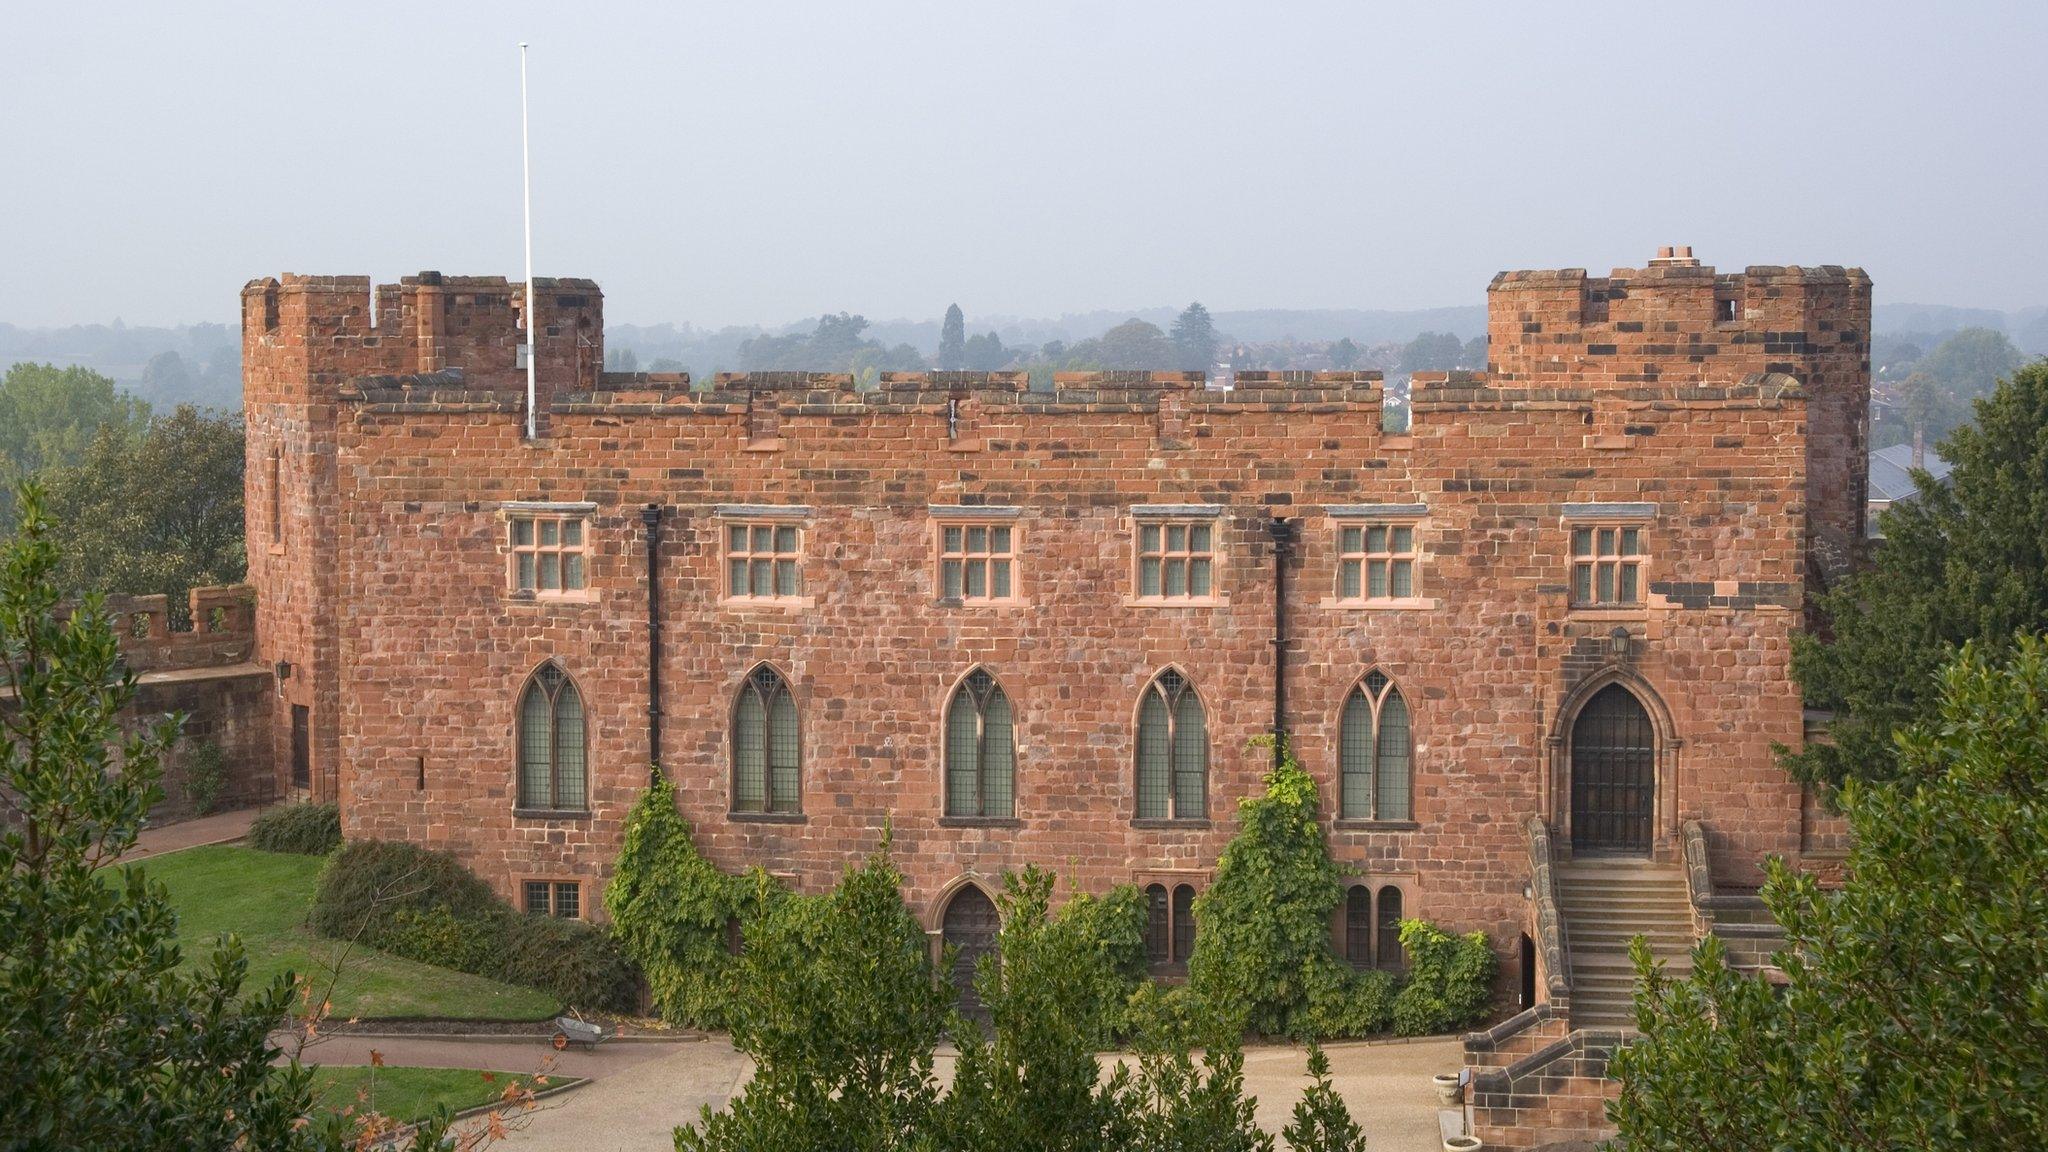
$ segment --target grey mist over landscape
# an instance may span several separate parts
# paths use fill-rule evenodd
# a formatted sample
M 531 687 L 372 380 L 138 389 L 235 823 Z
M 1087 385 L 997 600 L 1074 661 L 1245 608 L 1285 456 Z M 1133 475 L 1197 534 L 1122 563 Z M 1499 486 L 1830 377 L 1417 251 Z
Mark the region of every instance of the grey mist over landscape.
M 0 271 L 0 358 L 85 363 L 129 382 L 170 349 L 202 398 L 233 381 L 237 291 L 247 279 L 289 271 L 396 277 L 423 269 L 518 276 L 521 263 L 517 41 L 531 41 L 536 272 L 595 277 L 605 289 L 614 346 L 702 371 L 730 366 L 748 335 L 809 331 L 822 314 L 864 315 L 868 340 L 932 354 L 948 304 L 1010 348 L 1082 341 L 1134 316 L 1165 329 L 1188 300 L 1206 303 L 1226 341 L 1381 341 L 1480 334 L 1485 284 L 1502 267 L 1639 266 L 1660 244 L 1689 243 L 1707 263 L 1860 263 L 1877 281 L 1880 335 L 1993 326 L 2030 351 L 2048 351 L 2040 261 L 2048 246 L 2048 171 L 2037 155 L 2048 102 L 2033 60 L 2048 32 L 2048 4 L 1814 4 L 1445 6 L 1132 4 L 933 5 L 615 4 L 612 5 L 16 6 L 0 23 Z

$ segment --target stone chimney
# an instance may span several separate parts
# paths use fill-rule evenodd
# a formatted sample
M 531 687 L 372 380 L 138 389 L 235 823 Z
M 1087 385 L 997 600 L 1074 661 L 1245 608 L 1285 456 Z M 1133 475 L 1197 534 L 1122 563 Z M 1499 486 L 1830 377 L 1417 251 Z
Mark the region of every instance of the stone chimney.
M 1680 246 L 1661 246 L 1656 257 L 1649 262 L 1649 267 L 1700 267 L 1700 261 L 1693 256 L 1692 246 L 1688 245 Z

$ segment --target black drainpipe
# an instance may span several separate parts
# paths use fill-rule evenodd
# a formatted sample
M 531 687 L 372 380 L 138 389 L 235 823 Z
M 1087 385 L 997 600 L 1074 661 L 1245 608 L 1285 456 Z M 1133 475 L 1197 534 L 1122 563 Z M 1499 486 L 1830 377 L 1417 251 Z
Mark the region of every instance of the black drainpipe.
M 647 559 L 648 663 L 648 736 L 651 780 L 658 780 L 661 775 L 661 623 L 659 588 L 659 572 L 662 508 L 659 504 L 648 504 L 642 509 Z
M 1274 620 L 1272 641 L 1274 652 L 1273 719 L 1272 726 L 1274 766 L 1279 768 L 1285 754 L 1286 710 L 1286 663 L 1287 629 L 1286 566 L 1298 534 L 1298 523 L 1274 514 L 1269 522 L 1269 531 L 1274 547 Z

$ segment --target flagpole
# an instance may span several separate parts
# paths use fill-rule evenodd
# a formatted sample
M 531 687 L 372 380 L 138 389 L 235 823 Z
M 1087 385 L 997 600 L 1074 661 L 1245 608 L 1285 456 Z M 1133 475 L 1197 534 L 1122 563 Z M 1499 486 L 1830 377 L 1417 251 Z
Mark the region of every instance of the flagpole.
M 537 438 L 536 397 L 536 359 L 534 345 L 534 328 L 538 305 L 534 290 L 532 251 L 529 130 L 527 104 L 527 43 L 520 42 L 520 56 L 522 149 L 522 189 L 525 256 L 525 305 L 523 318 L 526 360 L 526 436 L 530 440 Z

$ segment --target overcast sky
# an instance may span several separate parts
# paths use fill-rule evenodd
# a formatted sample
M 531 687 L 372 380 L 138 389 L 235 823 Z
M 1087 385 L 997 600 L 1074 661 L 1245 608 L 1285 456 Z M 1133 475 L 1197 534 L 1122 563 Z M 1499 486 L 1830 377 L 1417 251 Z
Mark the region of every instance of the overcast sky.
M 365 3 L 7 4 L 0 12 L 0 320 L 23 324 L 232 320 L 241 284 L 267 274 L 520 273 L 518 40 L 531 41 L 536 271 L 598 278 L 617 321 L 774 322 L 841 308 L 878 318 L 937 316 L 951 300 L 974 314 L 1041 315 L 1203 301 L 1213 308 L 1475 305 L 1498 268 L 1639 265 L 1661 243 L 1691 243 L 1708 263 L 1860 263 L 1877 279 L 1879 299 L 2007 308 L 2048 303 L 2048 85 L 2040 82 L 2048 3 L 1772 4 L 1094 3 Z

